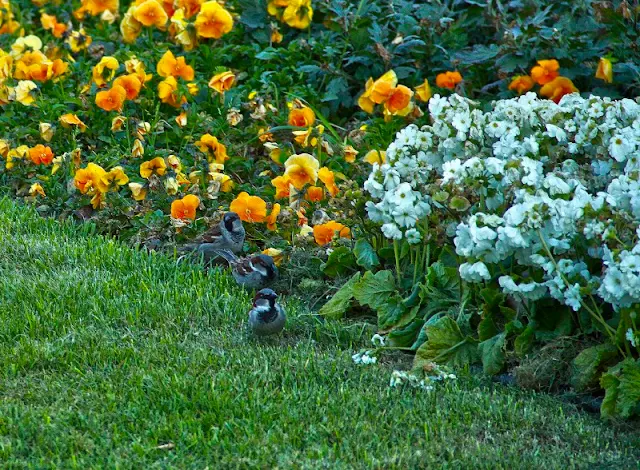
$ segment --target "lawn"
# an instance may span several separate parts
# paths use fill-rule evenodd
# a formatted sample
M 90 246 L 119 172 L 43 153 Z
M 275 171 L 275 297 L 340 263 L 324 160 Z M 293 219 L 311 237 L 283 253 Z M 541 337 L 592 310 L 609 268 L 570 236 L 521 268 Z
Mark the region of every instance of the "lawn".
M 456 468 L 556 468 L 633 467 L 640 457 L 640 434 L 626 425 L 603 421 L 554 398 L 500 386 L 459 371 L 459 381 L 439 386 L 432 392 L 389 387 L 390 364 L 355 366 L 350 355 L 370 338 L 359 324 L 320 323 L 295 301 L 286 299 L 290 320 L 282 337 L 260 341 L 249 338 L 243 325 L 250 296 L 238 289 L 224 272 L 204 273 L 197 265 L 179 264 L 164 256 L 143 253 L 91 234 L 91 224 L 78 227 L 39 218 L 34 211 L 0 199 L 0 322 L 0 461 L 3 467 L 146 468 L 150 467 L 209 468 L 411 468 L 437 466 Z

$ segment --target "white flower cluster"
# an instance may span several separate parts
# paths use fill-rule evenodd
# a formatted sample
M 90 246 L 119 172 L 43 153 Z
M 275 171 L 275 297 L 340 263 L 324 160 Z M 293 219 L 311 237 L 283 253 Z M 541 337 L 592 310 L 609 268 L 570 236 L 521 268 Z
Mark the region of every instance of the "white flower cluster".
M 640 304 L 640 105 L 633 100 L 567 95 L 558 104 L 529 93 L 518 98 L 494 102 L 491 111 L 480 111 L 474 102 L 456 95 L 446 98 L 435 96 L 429 102 L 432 123 L 421 128 L 411 125 L 401 131 L 387 151 L 388 163 L 374 168 L 365 185 L 372 198 L 367 204 L 368 218 L 382 225 L 382 233 L 389 238 L 420 242 L 421 220 L 433 211 L 438 211 L 440 225 L 452 226 L 456 252 L 466 261 L 459 268 L 462 277 L 471 283 L 497 279 L 503 291 L 534 300 L 550 296 L 578 311 L 591 296 L 598 296 L 616 309 Z M 451 215 L 440 194 L 461 196 L 470 201 L 470 209 L 457 219 Z
M 433 391 L 435 382 L 441 382 L 445 380 L 453 380 L 458 379 L 456 375 L 445 371 L 435 364 L 434 363 L 430 375 L 422 379 L 408 371 L 393 370 L 389 385 L 392 388 L 401 386 L 405 384 L 428 391 Z
M 365 365 L 374 364 L 377 362 L 377 358 L 374 356 L 372 356 L 373 352 L 368 350 L 363 352 L 357 353 L 352 355 L 352 359 L 355 364 L 361 365 Z

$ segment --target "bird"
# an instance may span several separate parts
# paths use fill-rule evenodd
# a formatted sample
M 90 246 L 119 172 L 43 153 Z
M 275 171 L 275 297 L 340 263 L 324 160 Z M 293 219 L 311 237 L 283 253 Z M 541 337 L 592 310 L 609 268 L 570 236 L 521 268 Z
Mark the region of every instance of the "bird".
M 228 250 L 215 250 L 212 254 L 217 257 L 225 259 L 228 263 L 232 270 L 232 275 L 238 284 L 250 289 L 260 289 L 264 287 L 277 279 L 278 275 L 278 270 L 272 257 L 264 254 L 256 254 L 249 256 L 240 258 Z
M 251 332 L 257 336 L 266 336 L 279 333 L 283 330 L 286 322 L 286 315 L 284 310 L 277 301 L 277 295 L 272 289 L 266 288 L 259 291 L 254 298 L 252 308 L 249 312 L 249 318 L 248 322 Z
M 180 253 L 194 253 L 203 257 L 204 261 L 208 263 L 220 258 L 219 250 L 224 250 L 233 253 L 240 253 L 243 247 L 246 233 L 241 218 L 234 212 L 227 212 L 219 223 L 215 225 L 194 240 L 195 241 L 180 248 Z

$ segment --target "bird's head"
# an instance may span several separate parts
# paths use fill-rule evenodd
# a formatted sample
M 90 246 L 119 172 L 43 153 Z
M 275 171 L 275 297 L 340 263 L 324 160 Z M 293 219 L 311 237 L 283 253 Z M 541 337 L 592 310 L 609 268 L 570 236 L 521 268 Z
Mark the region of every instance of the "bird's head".
M 268 305 L 272 309 L 275 305 L 277 299 L 277 295 L 272 289 L 267 288 L 259 290 L 254 298 L 253 302 L 254 306 Z
M 242 222 L 240 218 L 237 213 L 233 212 L 227 212 L 223 218 L 223 224 L 226 230 L 232 233 L 236 233 L 240 231 L 243 227 Z

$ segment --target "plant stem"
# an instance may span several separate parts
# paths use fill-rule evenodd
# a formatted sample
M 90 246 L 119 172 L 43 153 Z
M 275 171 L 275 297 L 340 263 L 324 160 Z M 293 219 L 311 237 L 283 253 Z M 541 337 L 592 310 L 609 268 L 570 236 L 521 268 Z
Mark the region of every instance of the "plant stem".
M 401 281 L 400 260 L 399 246 L 398 241 L 394 239 L 393 243 L 395 260 L 396 266 L 396 273 L 398 285 L 398 287 L 400 287 Z

